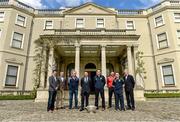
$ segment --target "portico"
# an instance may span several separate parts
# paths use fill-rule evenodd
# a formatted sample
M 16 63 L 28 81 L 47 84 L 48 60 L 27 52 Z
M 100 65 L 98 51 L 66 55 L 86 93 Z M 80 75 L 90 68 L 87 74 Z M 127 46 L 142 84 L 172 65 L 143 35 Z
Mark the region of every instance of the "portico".
M 49 56 L 48 60 L 49 64 L 48 71 L 48 75 L 52 74 L 51 73 L 53 68 L 58 70 L 59 72 L 61 71 L 65 72 L 67 78 L 69 77 L 72 69 L 75 69 L 79 78 L 83 77 L 84 71 L 89 71 L 90 77 L 94 76 L 97 69 L 101 69 L 103 76 L 108 76 L 111 71 L 120 72 L 118 73 L 122 74 L 123 69 L 128 68 L 130 74 L 134 75 L 135 71 L 135 56 L 137 49 L 138 44 L 138 40 L 140 36 L 133 33 L 133 30 L 104 30 L 106 29 L 98 30 L 79 30 L 47 30 L 45 34 L 40 36 L 42 40 L 45 40 L 53 41 L 58 42 L 49 50 Z M 47 84 L 46 88 L 49 86 Z M 47 80 L 44 81 L 47 82 Z

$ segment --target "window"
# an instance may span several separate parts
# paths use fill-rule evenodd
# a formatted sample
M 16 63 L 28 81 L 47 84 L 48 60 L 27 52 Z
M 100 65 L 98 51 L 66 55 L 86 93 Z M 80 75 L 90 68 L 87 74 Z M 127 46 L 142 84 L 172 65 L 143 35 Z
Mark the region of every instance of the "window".
M 165 87 L 167 85 L 175 85 L 174 77 L 173 72 L 172 65 L 165 65 L 167 66 L 162 66 L 162 70 Z
M 161 16 L 157 17 L 156 16 L 155 21 L 156 27 L 160 26 L 164 24 L 163 19 L 163 17 Z
M 47 20 L 45 23 L 45 29 L 53 29 L 53 21 L 51 20 Z
M 17 80 L 18 70 L 18 66 L 16 66 L 8 65 L 7 70 L 5 84 L 5 86 L 16 86 Z
M 83 18 L 79 18 L 77 19 L 76 20 L 76 28 L 83 28 L 84 26 L 84 19 Z
M 4 21 L 4 12 L 0 12 L 0 22 Z
M 105 24 L 104 23 L 104 19 L 102 18 L 98 18 L 97 21 L 97 28 L 104 28 Z
M 162 33 L 157 35 L 158 41 L 159 49 L 163 48 L 167 48 L 168 46 L 167 36 L 166 33 Z
M 26 21 L 26 17 L 24 17 L 20 15 L 17 16 L 16 24 L 21 26 L 25 26 Z
M 180 13 L 174 13 L 174 16 L 175 22 L 180 22 Z
M 180 30 L 177 30 L 177 36 L 180 41 Z
M 127 21 L 126 24 L 126 29 L 135 29 L 134 22 L 132 21 Z
M 12 43 L 12 47 L 17 48 L 22 48 L 23 34 L 22 34 L 15 32 L 14 31 Z

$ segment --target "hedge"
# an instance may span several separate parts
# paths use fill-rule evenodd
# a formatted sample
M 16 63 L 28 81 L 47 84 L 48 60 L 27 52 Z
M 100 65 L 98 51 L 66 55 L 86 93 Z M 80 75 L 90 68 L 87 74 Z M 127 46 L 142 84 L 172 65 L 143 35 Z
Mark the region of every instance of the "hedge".
M 0 100 L 32 100 L 36 98 L 32 95 L 2 95 L 1 97 L 0 95 Z
M 143 95 L 147 98 L 180 98 L 180 93 L 146 93 Z

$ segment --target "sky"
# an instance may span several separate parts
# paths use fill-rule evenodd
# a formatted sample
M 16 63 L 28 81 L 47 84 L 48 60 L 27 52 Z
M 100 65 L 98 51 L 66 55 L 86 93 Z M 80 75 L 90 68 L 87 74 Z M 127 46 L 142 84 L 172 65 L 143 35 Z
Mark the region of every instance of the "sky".
M 68 7 L 72 7 L 80 5 L 87 2 L 93 2 L 97 4 L 102 6 L 115 8 L 118 9 L 142 9 L 147 8 L 156 4 L 160 2 L 162 0 L 18 0 L 29 5 L 37 9 L 55 9 Z

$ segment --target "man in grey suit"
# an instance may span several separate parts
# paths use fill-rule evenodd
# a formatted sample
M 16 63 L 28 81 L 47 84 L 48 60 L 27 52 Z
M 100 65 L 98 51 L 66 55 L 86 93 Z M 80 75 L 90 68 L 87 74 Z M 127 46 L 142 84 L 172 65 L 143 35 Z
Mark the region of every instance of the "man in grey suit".
M 52 74 L 49 78 L 49 95 L 48 102 L 47 111 L 49 112 L 53 112 L 54 110 L 54 105 L 56 97 L 58 86 L 59 88 L 59 82 L 57 76 L 57 71 L 55 70 L 53 70 Z
M 59 103 L 60 101 L 60 109 L 65 109 L 64 102 L 64 92 L 66 85 L 66 79 L 64 77 L 64 72 L 60 72 L 59 83 L 60 84 L 57 92 L 56 105 L 56 109 L 58 109 L 59 107 Z

